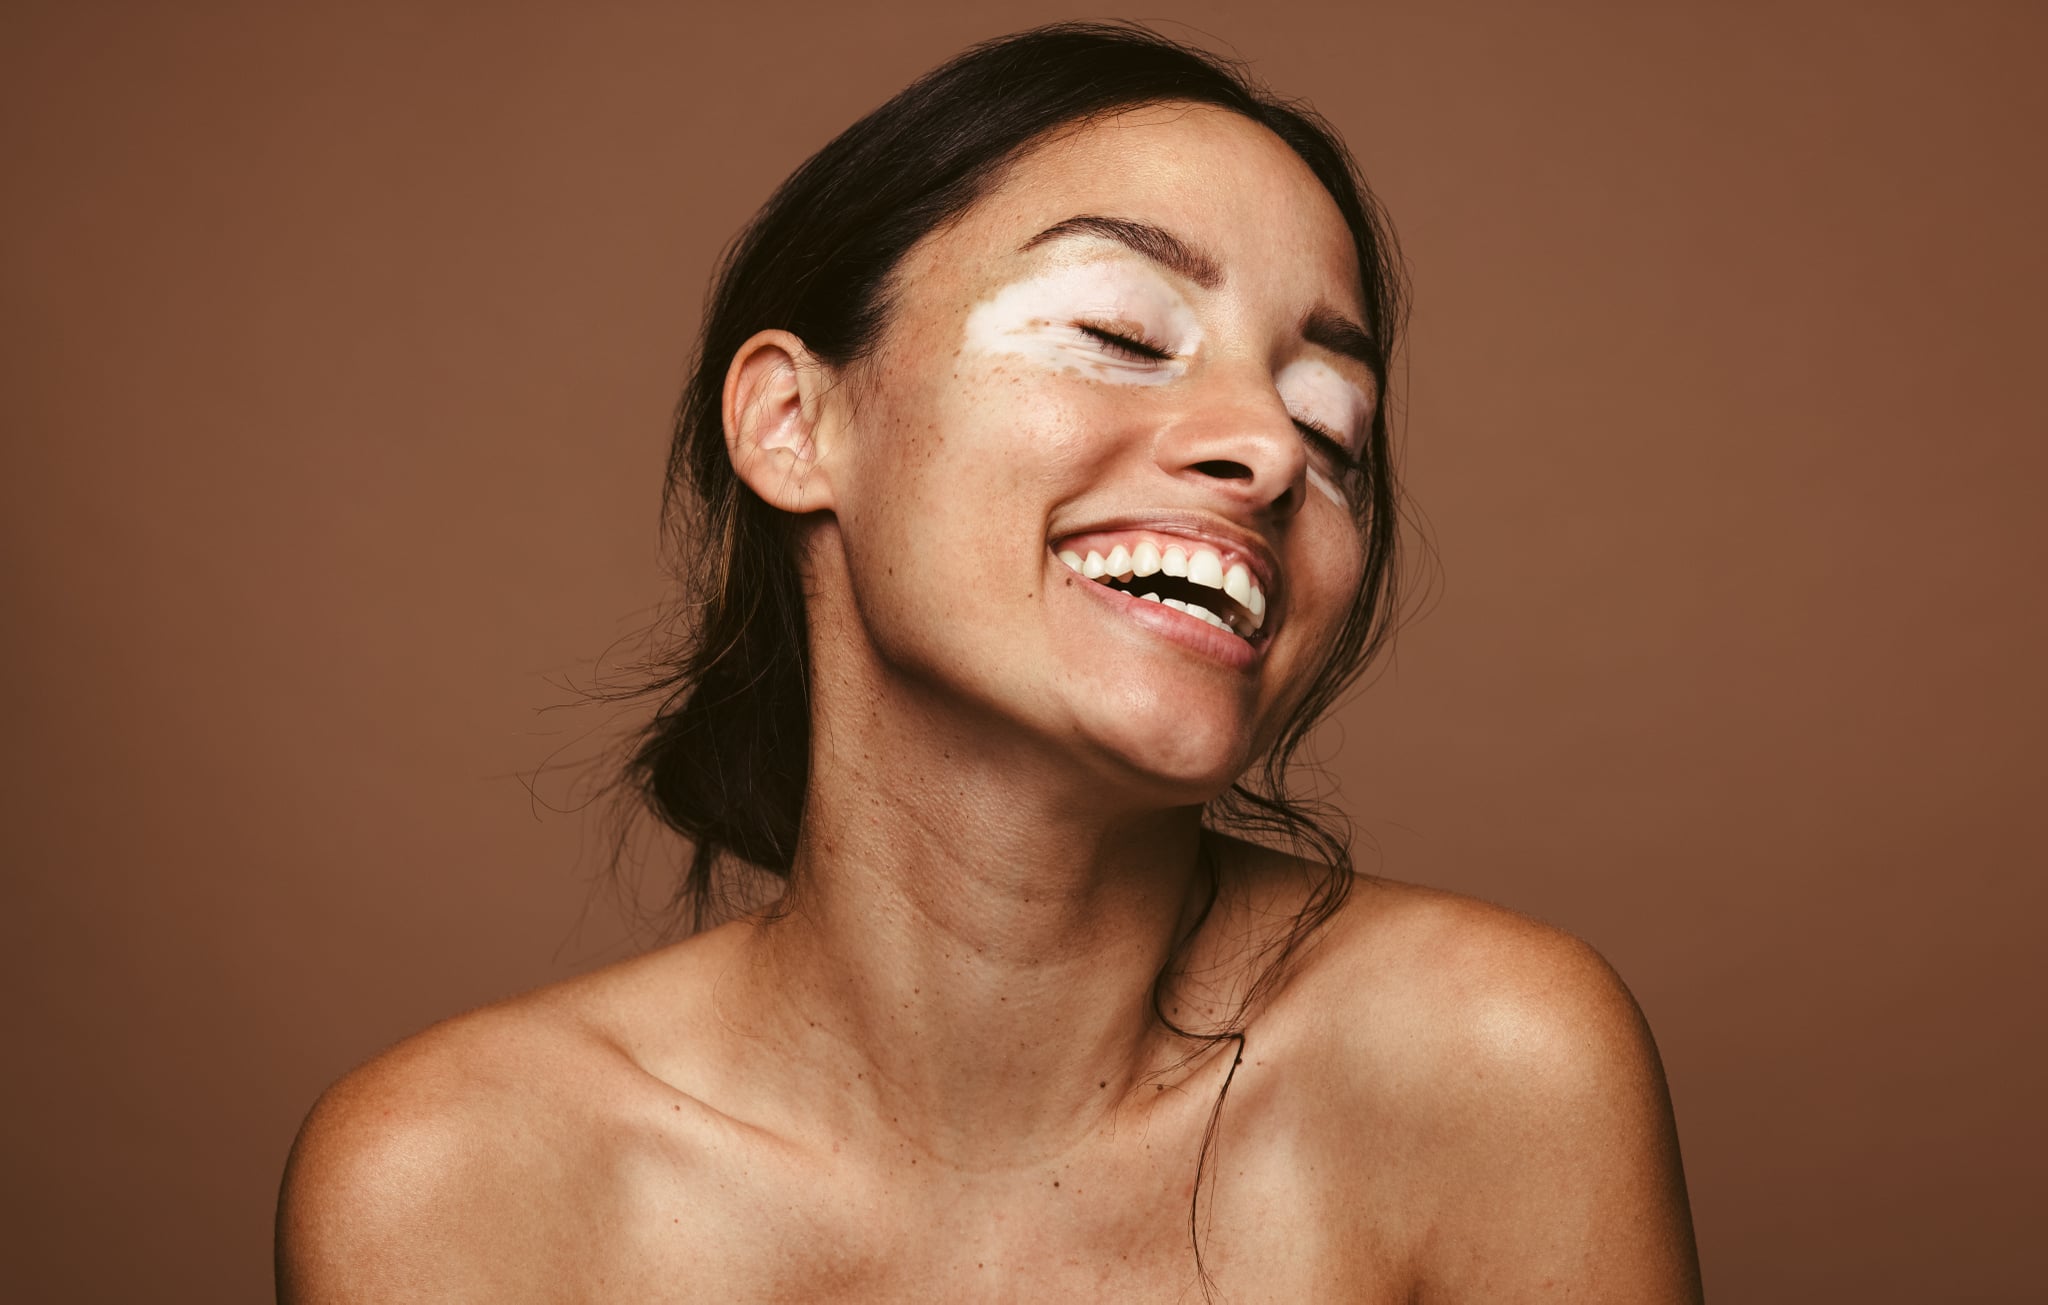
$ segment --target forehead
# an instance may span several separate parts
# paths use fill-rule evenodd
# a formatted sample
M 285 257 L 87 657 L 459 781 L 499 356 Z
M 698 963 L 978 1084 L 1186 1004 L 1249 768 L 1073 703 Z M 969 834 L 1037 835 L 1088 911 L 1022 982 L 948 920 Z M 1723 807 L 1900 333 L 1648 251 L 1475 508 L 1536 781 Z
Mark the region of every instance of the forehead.
M 907 285 L 998 281 L 1028 260 L 1023 247 L 1035 234 L 1079 214 L 1107 214 L 1159 226 L 1216 259 L 1232 292 L 1296 314 L 1320 303 L 1355 317 L 1363 314 L 1353 237 L 1334 203 L 1305 162 L 1269 130 L 1235 113 L 1205 104 L 1150 104 L 1059 131 L 1015 158 L 991 189 L 957 221 L 920 244 L 904 262 Z

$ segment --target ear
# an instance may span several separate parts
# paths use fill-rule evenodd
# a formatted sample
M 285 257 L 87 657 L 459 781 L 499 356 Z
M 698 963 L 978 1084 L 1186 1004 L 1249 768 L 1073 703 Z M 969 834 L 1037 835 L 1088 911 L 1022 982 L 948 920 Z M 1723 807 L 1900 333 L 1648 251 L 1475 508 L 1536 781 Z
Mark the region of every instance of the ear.
M 722 401 L 723 424 L 729 456 L 740 479 L 770 506 L 798 514 L 830 509 L 835 505 L 830 480 L 820 468 L 826 448 L 820 438 L 825 396 L 832 384 L 831 370 L 812 356 L 799 338 L 784 330 L 765 330 L 750 337 L 736 353 L 726 375 Z

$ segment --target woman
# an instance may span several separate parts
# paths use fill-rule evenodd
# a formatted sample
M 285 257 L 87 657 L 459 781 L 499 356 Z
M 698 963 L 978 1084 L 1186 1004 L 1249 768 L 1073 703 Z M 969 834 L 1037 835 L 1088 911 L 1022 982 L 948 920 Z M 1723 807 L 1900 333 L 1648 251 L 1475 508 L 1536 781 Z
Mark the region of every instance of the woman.
M 685 889 L 699 926 L 738 862 L 787 882 L 774 903 L 640 959 L 438 1026 L 349 1076 L 316 1106 L 295 1150 L 280 1211 L 280 1290 L 288 1300 L 1358 1300 L 1693 1300 L 1700 1292 L 1674 1132 L 1652 1042 L 1624 988 L 1588 948 L 1522 918 L 1434 891 L 1352 876 L 1343 841 L 1283 794 L 1286 758 L 1381 638 L 1396 523 L 1383 400 L 1397 304 L 1391 245 L 1334 137 L 1207 58 L 1135 29 L 1061 25 L 969 50 L 842 135 L 785 183 L 726 261 L 680 418 L 671 476 L 699 561 L 693 638 L 634 761 L 632 782 L 698 848 Z M 1204 815 L 1282 845 L 1285 852 L 1204 829 Z

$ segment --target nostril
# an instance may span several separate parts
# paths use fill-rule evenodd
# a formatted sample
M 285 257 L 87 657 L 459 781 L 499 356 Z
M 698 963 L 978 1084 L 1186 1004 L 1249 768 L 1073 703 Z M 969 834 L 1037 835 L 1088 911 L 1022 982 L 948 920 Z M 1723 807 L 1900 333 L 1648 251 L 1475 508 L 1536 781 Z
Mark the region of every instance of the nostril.
M 1193 469 L 1214 478 L 1228 480 L 1248 480 L 1253 478 L 1254 472 L 1247 466 L 1238 462 L 1227 460 L 1210 460 L 1195 464 Z

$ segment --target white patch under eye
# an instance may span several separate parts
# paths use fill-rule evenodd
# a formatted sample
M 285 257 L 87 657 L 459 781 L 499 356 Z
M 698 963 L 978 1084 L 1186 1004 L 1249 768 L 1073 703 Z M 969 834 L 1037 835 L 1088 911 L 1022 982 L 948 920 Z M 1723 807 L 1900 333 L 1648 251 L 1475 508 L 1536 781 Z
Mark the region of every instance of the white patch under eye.
M 1307 469 L 1307 481 L 1331 501 L 1348 512 L 1351 510 L 1351 505 L 1335 484 L 1317 468 L 1312 466 Z
M 1200 348 L 1201 334 L 1189 305 L 1161 278 L 1117 261 L 1099 260 L 1055 268 L 1007 286 L 972 310 L 966 321 L 963 346 L 969 352 L 1024 358 L 1056 367 L 1077 369 L 1096 379 L 1136 385 L 1157 385 L 1177 378 L 1182 365 L 1172 360 L 1152 362 L 1119 357 L 1074 327 L 1078 321 L 1113 330 L 1125 324 L 1142 329 L 1147 342 L 1183 358 Z

